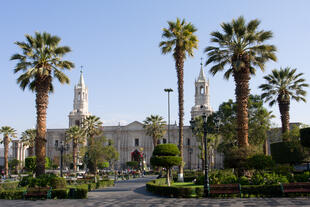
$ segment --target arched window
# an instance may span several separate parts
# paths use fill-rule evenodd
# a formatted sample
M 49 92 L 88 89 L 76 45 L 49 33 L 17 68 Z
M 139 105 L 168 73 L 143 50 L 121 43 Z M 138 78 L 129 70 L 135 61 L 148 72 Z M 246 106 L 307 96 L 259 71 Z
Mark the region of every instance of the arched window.
M 204 92 L 204 87 L 202 85 L 200 88 L 200 94 L 204 94 L 205 90 Z
M 82 100 L 81 99 L 81 93 L 79 91 L 78 96 L 78 101 Z

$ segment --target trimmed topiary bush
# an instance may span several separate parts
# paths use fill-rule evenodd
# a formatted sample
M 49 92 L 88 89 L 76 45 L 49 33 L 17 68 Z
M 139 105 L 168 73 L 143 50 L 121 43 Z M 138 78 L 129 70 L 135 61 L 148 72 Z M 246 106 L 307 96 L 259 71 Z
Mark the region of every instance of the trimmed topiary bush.
M 310 149 L 310 128 L 304 128 L 300 129 L 300 135 L 301 145 L 305 147 L 309 147 Z
M 69 190 L 65 188 L 61 189 L 52 189 L 52 198 L 63 199 L 69 198 L 68 197 L 68 192 Z
M 168 186 L 170 186 L 170 176 L 169 176 L 171 168 L 176 165 L 180 165 L 182 161 L 180 156 L 179 158 L 179 154 L 180 154 L 178 147 L 174 144 L 160 144 L 156 146 L 153 152 L 151 159 L 150 158 L 151 165 L 156 166 L 165 167 L 167 170 L 166 177 Z
M 305 158 L 305 154 L 303 152 L 302 146 L 297 142 L 281 142 L 277 143 L 274 143 L 270 145 L 271 152 L 272 158 L 275 162 L 281 164 L 286 163 L 293 164 L 303 162 L 301 161 Z
M 66 188 L 66 179 L 61 177 L 52 177 L 50 181 L 50 186 L 54 189 L 62 189 Z

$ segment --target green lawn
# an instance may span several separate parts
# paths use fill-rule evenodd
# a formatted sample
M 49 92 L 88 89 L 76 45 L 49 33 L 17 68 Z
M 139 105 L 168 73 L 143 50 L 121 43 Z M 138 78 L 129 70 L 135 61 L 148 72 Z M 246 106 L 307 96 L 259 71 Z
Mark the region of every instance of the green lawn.
M 193 187 L 204 186 L 202 185 L 195 185 L 195 183 L 191 182 L 176 182 L 174 183 L 170 186 L 183 187 L 181 186 L 188 187 Z

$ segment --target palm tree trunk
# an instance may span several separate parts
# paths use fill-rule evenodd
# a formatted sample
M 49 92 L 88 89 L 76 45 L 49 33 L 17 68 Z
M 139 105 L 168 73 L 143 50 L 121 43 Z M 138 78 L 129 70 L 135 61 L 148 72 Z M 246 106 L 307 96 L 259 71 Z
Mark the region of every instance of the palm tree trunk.
M 289 101 L 284 101 L 278 100 L 279 108 L 281 116 L 282 130 L 282 134 L 288 132 L 289 132 L 290 128 L 289 127 L 289 121 L 290 117 L 289 115 L 290 101 L 288 100 Z M 283 140 L 286 141 L 288 140 Z
M 238 71 L 234 70 L 234 74 L 233 72 L 236 87 L 235 92 L 237 103 L 237 126 L 238 146 L 241 147 L 245 147 L 249 146 L 248 139 L 248 104 L 249 90 L 249 86 L 250 74 L 249 70 L 250 69 L 244 68 Z
M 153 141 L 154 149 L 157 145 L 157 140 L 154 136 L 153 138 Z
M 266 138 L 263 145 L 263 149 L 264 155 L 268 155 L 268 142 L 267 138 Z
M 37 132 L 35 140 L 35 144 L 36 166 L 36 177 L 45 173 L 45 168 L 46 146 L 46 114 L 48 103 L 48 95 L 50 87 L 49 81 L 41 81 L 41 82 L 37 84 L 36 93 L 36 98 L 37 120 Z
M 77 146 L 78 146 L 76 142 L 73 141 L 73 169 L 75 173 L 77 170 Z
M 179 167 L 179 174 L 178 179 L 179 181 L 183 181 L 183 162 L 184 158 L 183 153 L 183 128 L 184 108 L 184 91 L 183 87 L 184 83 L 184 61 L 185 55 L 180 49 L 176 48 L 175 58 L 176 62 L 177 77 L 178 81 L 178 92 L 179 112 L 179 147 L 181 160 L 181 164 Z
M 8 157 L 9 143 L 9 139 L 7 135 L 5 135 L 4 140 L 4 163 L 5 171 L 4 169 L 5 173 L 5 176 L 8 176 Z

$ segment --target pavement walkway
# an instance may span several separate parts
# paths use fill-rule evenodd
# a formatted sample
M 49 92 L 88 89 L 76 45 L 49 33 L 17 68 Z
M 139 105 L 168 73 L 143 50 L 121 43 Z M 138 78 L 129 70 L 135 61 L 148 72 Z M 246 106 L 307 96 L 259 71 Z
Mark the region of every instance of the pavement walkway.
M 167 198 L 154 195 L 146 191 L 145 187 L 145 183 L 150 180 L 156 177 L 147 177 L 145 178 L 140 178 L 132 180 L 121 181 L 117 181 L 115 186 L 93 191 L 88 193 L 88 199 L 83 199 L 79 200 L 75 199 L 55 200 L 40 200 L 36 201 L 14 200 L 0 200 L 0 207 L 28 207 L 32 206 L 37 207 L 63 207 L 61 206 L 70 207 L 102 207 L 100 206 L 109 207 L 145 207 L 184 206 L 188 207 L 193 206 L 197 206 L 218 207 L 222 206 L 226 207 L 230 206 L 235 207 L 248 207 L 261 206 L 259 207 L 276 206 L 290 207 L 297 206 L 301 207 L 310 206 L 310 198 L 244 198 L 222 199 L 204 199 L 206 198 L 197 199 Z

